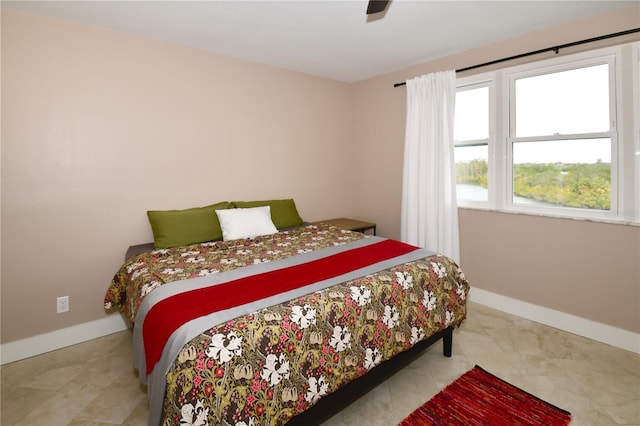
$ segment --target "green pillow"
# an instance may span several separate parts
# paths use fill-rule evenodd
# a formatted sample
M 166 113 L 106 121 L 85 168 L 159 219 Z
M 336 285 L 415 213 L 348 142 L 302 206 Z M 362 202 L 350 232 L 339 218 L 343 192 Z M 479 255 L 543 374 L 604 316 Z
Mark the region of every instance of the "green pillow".
M 252 201 L 247 202 L 243 201 L 235 201 L 231 203 L 238 208 L 248 208 L 264 206 L 270 206 L 271 218 L 276 228 L 281 229 L 302 225 L 303 221 L 297 210 L 293 199 L 285 199 L 281 200 L 274 200 Z
M 233 208 L 232 204 L 228 202 L 221 202 L 209 206 L 193 208 L 182 210 L 152 211 L 146 211 L 151 225 L 154 237 L 154 244 L 156 249 L 187 245 L 218 240 L 222 240 L 222 231 L 215 210 L 219 210 Z

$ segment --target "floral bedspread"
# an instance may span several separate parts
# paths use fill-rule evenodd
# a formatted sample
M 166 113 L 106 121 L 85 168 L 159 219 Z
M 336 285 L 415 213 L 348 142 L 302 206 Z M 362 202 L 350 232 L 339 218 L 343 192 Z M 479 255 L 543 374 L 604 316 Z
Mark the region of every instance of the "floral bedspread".
M 343 283 L 215 326 L 203 332 L 184 346 L 167 375 L 162 421 L 162 425 L 280 425 L 314 405 L 320 399 L 420 341 L 450 326 L 458 326 L 466 316 L 466 302 L 469 286 L 462 272 L 452 260 L 440 255 L 433 255 Z M 339 230 L 328 225 L 312 225 L 250 241 L 216 242 L 156 251 L 130 259 L 115 276 L 105 298 L 105 307 L 117 306 L 132 321 L 143 297 L 154 288 L 166 282 L 232 269 L 246 265 L 284 258 L 299 253 L 365 238 L 362 234 Z

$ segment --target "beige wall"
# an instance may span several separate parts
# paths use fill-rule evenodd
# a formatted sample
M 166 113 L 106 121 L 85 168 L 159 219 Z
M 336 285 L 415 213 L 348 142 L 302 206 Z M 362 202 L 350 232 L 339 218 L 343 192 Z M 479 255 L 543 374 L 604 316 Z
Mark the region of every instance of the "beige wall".
M 129 245 L 153 240 L 145 210 L 195 207 L 223 200 L 294 197 L 304 219 L 312 220 L 352 214 L 352 153 L 353 91 L 351 85 L 136 37 L 2 10 L 2 342 L 8 342 L 105 317 L 102 301 L 108 282 L 121 264 L 123 253 Z M 70 295 L 70 313 L 55 314 L 56 296 Z
M 564 312 L 634 332 L 640 331 L 640 227 L 460 209 L 461 265 L 473 286 L 495 293 Z M 404 87 L 393 88 L 393 84 L 429 72 L 460 68 L 522 53 L 638 27 L 640 23 L 640 5 L 619 12 L 532 34 L 471 51 L 433 61 L 355 84 L 357 168 L 359 172 L 356 176 L 358 216 L 377 222 L 379 234 L 395 238 L 400 237 L 400 215 L 404 134 L 406 100 Z M 636 35 L 564 50 L 561 54 L 639 39 Z M 529 61 L 555 55 L 550 53 L 527 59 Z M 485 72 L 491 68 L 484 68 L 475 72 Z
M 472 285 L 498 294 L 636 332 L 640 331 L 640 272 L 638 266 L 640 258 L 640 227 L 606 224 L 602 223 L 460 209 L 461 255 L 461 264 Z
M 185 208 L 223 200 L 294 197 L 305 220 L 348 215 L 378 222 L 379 234 L 399 238 L 405 91 L 391 84 L 431 71 L 465 66 L 529 50 L 638 26 L 634 10 L 526 37 L 424 64 L 352 85 L 237 60 L 179 46 L 2 10 L 2 225 L 1 318 L 3 343 L 103 318 L 102 299 L 109 280 L 120 265 L 124 250 L 131 244 L 149 241 L 152 235 L 145 214 L 147 209 Z M 640 228 L 468 210 L 460 210 L 462 265 L 474 286 L 637 332 L 640 271 L 637 260 L 640 255 Z M 55 297 L 70 295 L 71 312 L 55 314 Z M 510 265 L 505 270 L 497 266 L 503 254 Z M 588 273 L 601 264 L 601 271 Z

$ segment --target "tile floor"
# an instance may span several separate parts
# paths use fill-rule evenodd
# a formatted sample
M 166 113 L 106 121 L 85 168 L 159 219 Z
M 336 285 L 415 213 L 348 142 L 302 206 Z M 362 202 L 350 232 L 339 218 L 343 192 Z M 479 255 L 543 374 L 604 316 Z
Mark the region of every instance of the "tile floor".
M 606 345 L 479 305 L 470 303 L 468 319 L 454 334 L 453 358 L 444 358 L 441 353 L 441 344 L 434 345 L 401 370 L 325 422 L 325 426 L 342 425 L 395 425 L 446 385 L 477 364 L 515 385 L 573 413 L 572 426 L 640 425 L 640 355 Z M 139 384 L 131 362 L 131 334 L 125 331 L 67 348 L 6 365 L 1 367 L 1 425 L 94 426 L 117 425 L 145 425 L 147 420 L 146 392 Z

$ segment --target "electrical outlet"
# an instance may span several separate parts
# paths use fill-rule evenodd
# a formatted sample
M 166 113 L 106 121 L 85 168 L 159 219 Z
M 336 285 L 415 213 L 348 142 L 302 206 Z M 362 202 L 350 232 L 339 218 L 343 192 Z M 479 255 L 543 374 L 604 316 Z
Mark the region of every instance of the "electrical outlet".
M 69 303 L 69 296 L 64 296 L 62 297 L 58 297 L 57 300 L 57 313 L 61 313 L 68 312 L 70 308 Z

